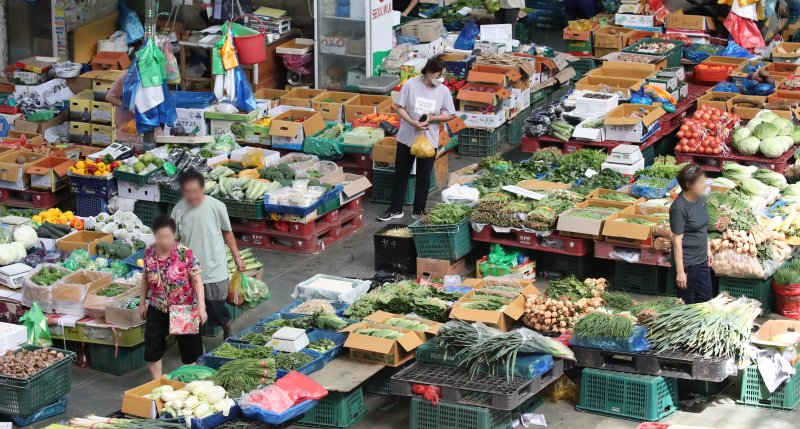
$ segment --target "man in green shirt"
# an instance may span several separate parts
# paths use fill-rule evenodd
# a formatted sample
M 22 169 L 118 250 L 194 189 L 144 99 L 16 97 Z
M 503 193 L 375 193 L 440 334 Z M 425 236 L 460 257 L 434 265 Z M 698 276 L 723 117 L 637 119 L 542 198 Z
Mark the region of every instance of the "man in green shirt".
M 191 249 L 199 260 L 202 271 L 201 275 L 205 288 L 205 298 L 208 321 L 223 328 L 224 339 L 232 334 L 231 317 L 225 304 L 228 293 L 229 278 L 225 245 L 229 248 L 239 271 L 245 271 L 245 266 L 240 256 L 226 207 L 223 203 L 204 193 L 204 177 L 197 171 L 187 171 L 180 174 L 179 181 L 183 197 L 173 209 L 171 215 L 176 222 L 180 241 Z

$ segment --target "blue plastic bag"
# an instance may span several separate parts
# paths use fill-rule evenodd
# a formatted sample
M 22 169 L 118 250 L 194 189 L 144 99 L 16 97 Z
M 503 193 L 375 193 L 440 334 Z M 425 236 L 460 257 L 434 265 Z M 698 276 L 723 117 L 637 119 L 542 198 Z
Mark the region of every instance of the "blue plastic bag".
M 721 92 L 727 92 L 738 93 L 740 92 L 739 87 L 735 84 L 730 82 L 724 81 L 726 82 L 721 82 L 714 87 L 712 91 Z
M 127 5 L 124 0 L 120 0 L 118 3 L 119 13 L 116 23 L 118 29 L 126 33 L 126 40 L 128 45 L 132 44 L 144 38 L 144 31 L 142 23 L 135 11 L 127 7 Z
M 708 57 L 716 55 L 722 55 L 718 52 L 722 51 L 723 47 L 717 45 L 703 44 L 693 44 L 690 46 L 683 49 L 683 57 L 696 64 L 698 64 L 706 60 Z
M 236 99 L 232 100 L 235 107 L 240 111 L 250 112 L 258 108 L 256 101 L 251 88 L 250 84 L 241 67 L 241 66 L 235 68 L 234 73 L 234 77 L 236 88 Z
M 176 115 L 175 106 L 166 83 L 162 83 L 162 89 L 164 92 L 164 102 L 146 112 L 141 112 L 137 109 L 134 109 L 134 118 L 136 122 L 137 132 L 142 134 L 151 131 L 159 127 L 163 124 L 172 127 L 177 119 Z
M 9 123 L 7 121 L 3 116 L 0 116 L 0 137 L 7 137 L 11 127 Z
M 123 83 L 122 106 L 129 111 L 135 111 L 134 103 L 136 91 L 138 90 L 140 83 L 140 78 L 136 62 L 132 62 L 125 76 Z
M 192 109 L 190 108 L 199 109 L 206 108 L 212 104 L 213 104 L 216 99 L 213 93 L 209 92 L 174 91 L 171 94 L 176 107 L 181 108 Z
M 651 97 L 646 94 L 644 90 L 644 84 L 641 88 L 633 93 L 630 98 L 630 103 L 635 104 L 652 105 L 653 101 Z
M 760 83 L 754 80 L 749 79 L 745 78 L 741 83 L 742 87 L 742 93 L 747 95 L 751 95 L 766 96 L 771 95 L 775 90 L 775 84 L 765 83 Z
M 721 56 L 741 58 L 750 58 L 754 56 L 746 49 L 740 46 L 732 40 L 727 43 L 729 44 L 718 54 Z
M 570 340 L 571 345 L 579 347 L 590 348 L 613 351 L 626 352 L 639 352 L 648 350 L 653 347 L 646 338 L 647 332 L 646 328 L 642 326 L 635 326 L 633 333 L 628 339 L 590 339 L 577 336 L 573 336 Z
M 642 197 L 648 199 L 656 199 L 665 197 L 669 191 L 677 186 L 678 183 L 676 179 L 672 179 L 664 188 L 657 188 L 649 186 L 642 186 L 639 181 L 635 182 L 631 185 L 631 194 L 637 197 Z M 645 176 L 641 177 L 645 179 Z
M 454 49 L 466 50 L 470 50 L 474 49 L 474 42 L 480 31 L 478 25 L 473 21 L 468 21 L 465 25 L 454 44 Z

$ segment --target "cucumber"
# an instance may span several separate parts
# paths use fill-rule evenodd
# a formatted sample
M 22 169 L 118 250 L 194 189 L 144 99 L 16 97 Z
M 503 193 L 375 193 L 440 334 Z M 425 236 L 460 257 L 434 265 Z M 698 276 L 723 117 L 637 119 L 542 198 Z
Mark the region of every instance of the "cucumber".
M 57 239 L 61 238 L 66 235 L 67 235 L 68 232 L 66 232 L 62 229 L 58 228 L 58 225 L 53 224 L 48 222 L 46 222 L 42 224 L 42 228 L 43 228 L 47 229 L 52 237 L 52 238 Z

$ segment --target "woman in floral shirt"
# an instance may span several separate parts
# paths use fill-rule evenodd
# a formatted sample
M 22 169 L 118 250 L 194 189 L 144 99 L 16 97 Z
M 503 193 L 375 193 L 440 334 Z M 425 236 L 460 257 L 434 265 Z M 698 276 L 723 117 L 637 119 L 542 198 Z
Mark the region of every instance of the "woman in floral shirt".
M 191 249 L 177 242 L 175 221 L 168 216 L 164 215 L 155 219 L 152 229 L 156 242 L 145 250 L 141 296 L 139 310 L 141 317 L 146 320 L 145 331 L 145 359 L 148 363 L 149 369 L 154 380 L 160 379 L 162 375 L 162 358 L 166 348 L 166 337 L 169 333 L 170 318 L 169 307 L 175 305 L 197 305 L 201 323 L 205 323 L 207 316 L 204 297 L 204 287 L 200 276 L 201 268 Z M 204 352 L 201 334 L 197 334 L 175 335 L 179 348 L 182 362 L 186 364 L 193 364 Z

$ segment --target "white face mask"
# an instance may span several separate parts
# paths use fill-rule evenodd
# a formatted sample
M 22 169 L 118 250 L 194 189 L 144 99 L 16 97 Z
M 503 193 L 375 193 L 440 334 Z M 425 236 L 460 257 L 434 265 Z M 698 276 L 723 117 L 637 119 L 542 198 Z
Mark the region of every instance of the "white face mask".
M 431 81 L 432 83 L 435 87 L 440 85 L 444 83 L 444 77 L 440 77 L 437 79 L 431 78 Z

